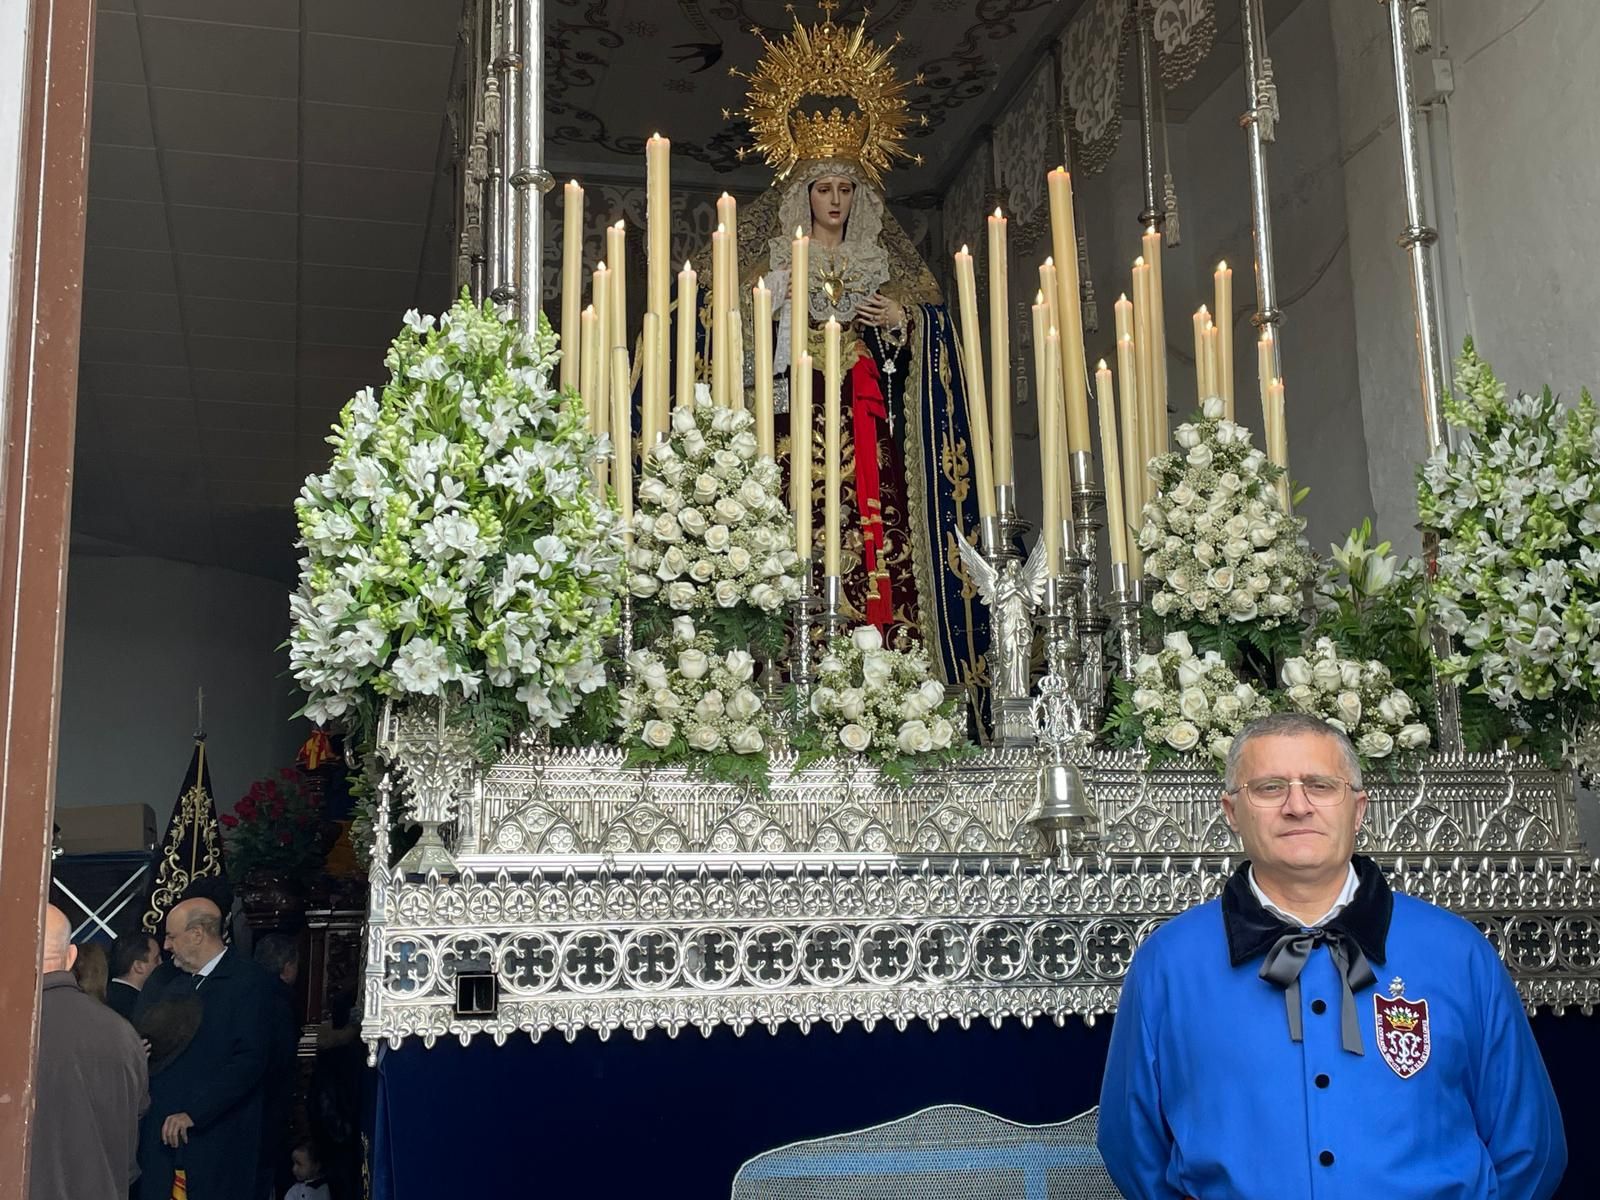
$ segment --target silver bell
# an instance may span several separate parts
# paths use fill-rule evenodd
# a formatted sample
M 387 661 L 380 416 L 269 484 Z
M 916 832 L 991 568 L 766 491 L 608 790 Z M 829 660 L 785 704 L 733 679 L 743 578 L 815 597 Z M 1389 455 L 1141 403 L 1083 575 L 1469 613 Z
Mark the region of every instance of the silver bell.
M 1036 800 L 1026 819 L 1047 835 L 1064 829 L 1081 828 L 1096 821 L 1098 815 L 1088 796 L 1082 776 L 1077 767 L 1069 761 L 1046 762 L 1040 769 Z

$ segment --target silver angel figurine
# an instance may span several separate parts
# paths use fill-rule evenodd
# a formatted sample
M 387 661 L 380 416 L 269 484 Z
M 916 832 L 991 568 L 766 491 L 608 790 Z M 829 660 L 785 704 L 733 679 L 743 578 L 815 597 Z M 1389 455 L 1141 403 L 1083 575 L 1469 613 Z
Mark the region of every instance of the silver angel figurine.
M 1033 614 L 1043 602 L 1046 576 L 1042 537 L 1038 540 L 1025 563 L 1010 556 L 994 564 L 963 538 L 956 538 L 964 567 L 990 612 L 991 624 L 990 660 L 992 717 L 996 736 L 1003 744 L 1030 744 L 1034 736 L 1029 714 L 1030 664 L 1034 625 Z

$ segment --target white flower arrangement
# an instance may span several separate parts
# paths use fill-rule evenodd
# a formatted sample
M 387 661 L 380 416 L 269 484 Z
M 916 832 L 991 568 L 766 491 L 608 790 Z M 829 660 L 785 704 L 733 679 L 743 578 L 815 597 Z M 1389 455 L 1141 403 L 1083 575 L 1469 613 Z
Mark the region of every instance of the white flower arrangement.
M 714 778 L 765 782 L 766 750 L 774 735 L 771 716 L 754 684 L 755 659 L 743 649 L 719 651 L 713 634 L 699 630 L 687 614 L 671 621 L 670 632 L 648 647 L 635 650 L 628 659 L 628 680 L 620 690 L 617 722 L 628 745 L 630 763 L 686 763 L 704 768 Z
M 1398 751 L 1420 751 L 1432 741 L 1429 726 L 1419 719 L 1418 707 L 1406 692 L 1394 687 L 1389 668 L 1375 660 L 1361 661 L 1341 656 L 1332 638 L 1318 638 L 1310 655 L 1287 658 L 1280 672 L 1285 698 L 1293 709 L 1319 717 L 1348 735 L 1364 760 L 1385 759 Z
M 1457 651 L 1439 665 L 1445 677 L 1480 688 L 1497 708 L 1520 714 L 1528 725 L 1551 725 L 1549 708 L 1591 710 L 1600 699 L 1600 444 L 1594 405 L 1586 391 L 1570 409 L 1549 393 L 1511 397 L 1468 341 L 1457 367 L 1456 393 L 1445 402 L 1445 416 L 1458 433 L 1456 450 L 1441 445 L 1422 468 L 1418 496 L 1423 526 L 1441 536 L 1431 601 L 1436 620 L 1456 639 Z
M 877 763 L 887 776 L 901 782 L 907 781 L 918 762 L 947 761 L 967 751 L 960 696 L 950 694 L 932 674 L 928 658 L 921 652 L 888 649 L 878 628 L 868 625 L 855 628 L 847 637 L 834 639 L 818 664 L 816 680 L 810 699 L 811 725 L 794 739 L 806 760 L 837 754 L 864 756 Z
M 1178 448 L 1151 459 L 1148 470 L 1159 485 L 1157 495 L 1144 507 L 1139 539 L 1148 574 L 1162 583 L 1150 600 L 1156 615 L 1207 624 L 1252 623 L 1266 630 L 1293 619 L 1304 587 L 1315 566 L 1300 537 L 1305 522 L 1282 510 L 1273 484 L 1282 471 L 1251 445 L 1249 430 L 1222 417 L 1221 400 L 1209 397 L 1195 420 L 1179 425 L 1174 435 Z
M 329 439 L 333 458 L 327 472 L 308 477 L 296 505 L 302 559 L 299 587 L 291 598 L 290 660 L 294 676 L 309 697 L 303 712 L 318 724 L 337 719 L 360 726 L 372 721 L 381 698 L 437 697 L 467 701 L 485 755 L 521 725 L 557 728 L 605 681 L 602 641 L 613 628 L 623 566 L 620 523 L 589 481 L 603 442 L 590 435 L 576 393 L 558 393 L 549 380 L 557 355 L 555 334 L 542 318 L 537 334 L 524 334 L 509 314 L 463 299 L 439 319 L 409 312 L 385 359 L 392 378 L 379 395 L 365 388 L 346 405 Z
M 792 519 L 780 493 L 782 473 L 772 458 L 758 455 L 753 416 L 747 411 L 714 406 L 707 395 L 673 413 L 669 437 L 651 448 L 642 469 L 628 585 L 634 597 L 651 600 L 676 613 L 747 605 L 764 614 L 775 614 L 800 594 L 799 559 L 794 549 Z
M 1124 734 L 1123 744 L 1132 743 L 1129 734 L 1142 738 L 1156 760 L 1170 753 L 1202 752 L 1220 763 L 1225 760 L 1234 737 L 1248 722 L 1271 712 L 1270 700 L 1249 683 L 1239 679 L 1215 650 L 1196 654 L 1186 634 L 1177 632 L 1166 634 L 1161 652 L 1142 655 L 1136 661 L 1131 685 L 1118 685 L 1128 692 L 1112 719 Z

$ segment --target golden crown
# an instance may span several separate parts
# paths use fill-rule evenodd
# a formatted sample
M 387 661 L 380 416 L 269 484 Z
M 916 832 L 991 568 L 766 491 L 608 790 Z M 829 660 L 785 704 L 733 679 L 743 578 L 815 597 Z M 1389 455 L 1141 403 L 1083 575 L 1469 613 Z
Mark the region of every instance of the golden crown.
M 1413 1030 L 1419 1022 L 1418 1016 L 1405 1009 L 1391 1010 L 1386 1016 L 1387 1022 L 1397 1029 L 1407 1031 Z
M 739 113 L 751 124 L 756 149 L 782 180 L 801 161 L 836 158 L 857 163 L 870 181 L 881 186 L 882 176 L 896 157 L 923 161 L 904 150 L 905 130 L 911 119 L 904 83 L 897 78 L 888 59 L 901 38 L 883 49 L 867 38 L 865 16 L 857 27 L 847 29 L 833 23 L 834 2 L 823 0 L 824 21 L 808 28 L 796 16 L 793 30 L 775 43 L 755 28 L 766 50 L 754 73 L 732 72 L 749 80 L 748 105 Z M 838 104 L 826 108 L 818 102 L 844 98 L 853 102 L 853 111 L 842 111 Z

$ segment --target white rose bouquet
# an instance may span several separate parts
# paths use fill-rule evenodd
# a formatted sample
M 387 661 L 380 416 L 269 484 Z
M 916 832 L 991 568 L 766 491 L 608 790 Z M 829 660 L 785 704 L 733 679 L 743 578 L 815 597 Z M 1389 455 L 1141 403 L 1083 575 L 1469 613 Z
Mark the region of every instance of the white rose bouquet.
M 1418 496 L 1423 527 L 1439 535 L 1438 568 L 1430 596 L 1434 616 L 1456 640 L 1456 652 L 1440 662 L 1441 673 L 1470 689 L 1463 697 L 1463 722 L 1471 749 L 1516 733 L 1550 754 L 1561 731 L 1592 717 L 1600 697 L 1600 441 L 1595 408 L 1586 391 L 1574 406 L 1564 406 L 1550 391 L 1511 398 L 1468 340 L 1457 366 L 1456 393 L 1445 401 L 1445 417 L 1458 433 L 1456 450 L 1441 446 L 1421 469 Z M 1481 696 L 1491 703 L 1473 713 L 1470 702 Z
M 482 755 L 490 758 L 520 727 L 560 727 L 605 680 L 602 642 L 614 626 L 623 550 L 617 517 L 589 481 L 604 443 L 591 436 L 577 394 L 557 392 L 549 380 L 557 356 L 555 335 L 543 319 L 536 334 L 524 334 L 507 313 L 463 299 L 438 320 L 411 311 L 385 359 L 392 377 L 379 396 L 366 388 L 346 405 L 332 434 L 333 460 L 325 473 L 308 477 L 296 505 L 301 557 L 299 588 L 291 597 L 290 668 L 309 698 L 303 713 L 318 723 L 339 719 L 365 741 L 383 697 L 437 697 L 463 703 Z
M 629 764 L 684 764 L 709 777 L 735 783 L 751 783 L 765 791 L 767 784 L 767 749 L 774 735 L 771 717 L 753 683 L 756 663 L 748 651 L 737 649 L 721 652 L 712 634 L 699 630 L 690 616 L 679 616 L 671 622 L 670 632 L 647 647 L 634 651 L 628 660 L 629 678 L 620 691 L 617 718 L 627 748 Z
M 644 461 L 634 522 L 634 541 L 628 583 L 632 596 L 658 605 L 664 612 L 699 612 L 702 625 L 715 628 L 726 644 L 781 646 L 783 606 L 799 596 L 799 560 L 793 546 L 791 515 L 781 495 L 781 470 L 770 457 L 758 456 L 753 417 L 747 411 L 715 407 L 707 396 L 673 413 L 669 438 L 651 448 Z
M 869 625 L 856 628 L 847 638 L 835 638 L 820 661 L 810 701 L 811 721 L 790 740 L 801 753 L 799 766 L 828 756 L 862 756 L 876 763 L 886 777 L 900 783 L 909 783 L 916 769 L 945 763 L 972 752 L 965 733 L 961 699 L 933 678 L 928 658 L 919 651 L 898 651 L 887 648 L 878 629 Z
M 1221 399 L 1209 398 L 1194 420 L 1180 425 L 1173 436 L 1178 448 L 1152 459 L 1148 468 L 1160 487 L 1143 511 L 1138 542 L 1146 554 L 1146 572 L 1161 584 L 1150 600 L 1155 614 L 1182 623 L 1216 626 L 1249 624 L 1264 631 L 1293 620 L 1315 566 L 1300 537 L 1305 522 L 1281 510 L 1273 484 L 1282 472 L 1251 444 L 1249 430 L 1221 417 Z
M 1332 638 L 1318 638 L 1310 655 L 1287 658 L 1281 672 L 1285 700 L 1293 709 L 1319 717 L 1347 734 L 1364 760 L 1386 759 L 1400 751 L 1419 751 L 1428 746 L 1432 738 L 1428 725 L 1421 720 L 1417 705 L 1406 692 L 1395 687 L 1388 667 L 1375 660 L 1362 661 L 1342 656 Z
M 1220 766 L 1225 759 L 1233 738 L 1245 724 L 1272 711 L 1268 698 L 1249 683 L 1240 679 L 1215 650 L 1197 654 L 1186 634 L 1175 632 L 1165 635 L 1162 651 L 1143 655 L 1136 661 L 1133 681 L 1116 680 L 1116 700 L 1107 727 L 1114 744 L 1130 748 L 1142 739 L 1153 766 L 1177 754 L 1195 752 L 1208 754 Z

